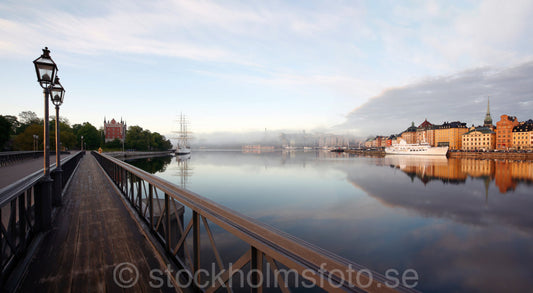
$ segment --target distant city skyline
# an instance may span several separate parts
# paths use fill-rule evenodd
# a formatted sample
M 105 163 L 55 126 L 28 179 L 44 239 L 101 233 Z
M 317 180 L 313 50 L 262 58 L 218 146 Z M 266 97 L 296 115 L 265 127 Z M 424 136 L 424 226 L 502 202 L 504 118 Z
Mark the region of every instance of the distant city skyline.
M 3 88 L 1 115 L 14 115 L 29 110 L 43 116 L 42 91 L 37 82 L 31 61 L 38 57 L 45 46 L 49 47 L 67 94 L 61 112 L 72 124 L 89 122 L 98 128 L 103 126 L 103 117 L 119 119 L 168 136 L 177 128 L 177 118 L 182 111 L 190 118 L 192 130 L 201 138 L 219 135 L 287 131 L 318 131 L 361 136 L 399 132 L 413 121 L 419 123 L 426 118 L 433 123 L 458 120 L 477 125 L 484 120 L 486 96 L 491 97 L 491 113 L 494 119 L 505 113 L 526 121 L 533 105 L 533 1 L 485 1 L 363 2 L 347 1 L 263 2 L 162 0 L 158 1 L 57 1 L 43 4 L 23 0 L 0 2 L 0 58 L 5 70 L 0 71 Z

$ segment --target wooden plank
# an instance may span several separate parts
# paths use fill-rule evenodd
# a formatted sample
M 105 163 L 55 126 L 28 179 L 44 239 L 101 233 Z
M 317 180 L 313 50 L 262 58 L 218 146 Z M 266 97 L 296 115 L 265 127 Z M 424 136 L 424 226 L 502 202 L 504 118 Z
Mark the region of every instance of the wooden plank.
M 30 266 L 28 272 L 19 289 L 23 292 L 158 292 L 175 292 L 174 288 L 150 288 L 150 270 L 157 269 L 162 271 L 166 269 L 158 257 L 157 252 L 142 233 L 124 206 L 119 195 L 108 182 L 93 156 L 88 155 L 82 159 L 79 170 L 74 176 L 65 196 L 65 203 L 61 208 L 54 222 L 52 230 L 48 233 Z M 125 289 L 115 284 L 114 270 L 121 263 L 131 263 L 139 270 L 139 281 L 133 287 Z

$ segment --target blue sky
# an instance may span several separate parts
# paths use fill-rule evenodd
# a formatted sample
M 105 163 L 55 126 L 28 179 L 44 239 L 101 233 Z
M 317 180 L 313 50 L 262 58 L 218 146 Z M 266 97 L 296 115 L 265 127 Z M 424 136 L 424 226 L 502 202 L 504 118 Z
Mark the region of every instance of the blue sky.
M 338 131 L 342 133 L 367 134 L 365 123 L 376 127 L 376 122 L 353 119 L 354 113 L 386 121 L 379 130 L 395 132 L 389 125 L 412 120 L 421 122 L 420 112 L 431 117 L 431 101 L 443 97 L 427 95 L 423 104 L 429 108 L 411 114 L 407 107 L 397 120 L 387 119 L 395 110 L 379 100 L 394 91 L 394 98 L 420 106 L 420 100 L 410 101 L 409 90 L 398 96 L 398 89 L 413 89 L 422 84 L 427 92 L 427 80 L 450 80 L 466 71 L 477 70 L 482 75 L 502 71 L 533 61 L 533 1 L 340 1 L 194 1 L 172 0 L 140 1 L 18 1 L 2 0 L 0 4 L 0 60 L 4 66 L 0 73 L 2 89 L 0 114 L 15 115 L 28 109 L 42 115 L 42 91 L 36 81 L 32 61 L 40 55 L 43 47 L 48 46 L 59 68 L 59 75 L 67 91 L 61 113 L 73 123 L 88 121 L 100 128 L 104 117 L 126 120 L 130 124 L 167 134 L 176 129 L 177 116 L 182 112 L 190 118 L 193 131 L 199 134 L 218 132 L 246 132 L 272 130 Z M 497 111 L 499 97 L 486 84 L 469 94 L 481 102 L 489 94 Z M 449 116 L 449 120 L 463 119 L 456 109 L 441 109 L 436 119 Z M 532 96 L 525 94 L 517 101 L 533 109 Z M 402 124 L 396 127 L 399 131 L 407 127 Z M 453 97 L 460 102 L 464 97 Z

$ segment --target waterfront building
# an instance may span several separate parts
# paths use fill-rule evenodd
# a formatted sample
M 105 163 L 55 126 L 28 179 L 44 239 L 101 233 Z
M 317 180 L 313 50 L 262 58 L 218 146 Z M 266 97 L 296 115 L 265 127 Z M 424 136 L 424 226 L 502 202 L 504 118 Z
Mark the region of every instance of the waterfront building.
M 387 145 L 387 141 L 388 137 L 384 136 L 376 136 L 375 141 L 376 139 L 376 146 L 379 147 L 386 147 Z
M 512 134 L 513 128 L 519 125 L 518 121 L 515 116 L 510 116 L 503 114 L 505 115 L 501 115 L 500 120 L 496 124 L 496 149 L 501 150 L 507 150 L 513 147 L 513 140 Z
M 373 140 L 375 139 L 370 138 L 366 140 L 364 144 L 365 148 L 371 148 L 373 143 Z
M 468 127 L 467 129 L 466 124 L 458 121 L 454 122 L 446 122 L 442 125 L 438 126 L 435 130 L 435 146 L 448 146 L 452 150 L 460 150 L 462 147 L 462 135 L 468 131 Z
M 393 146 L 391 145 L 396 145 L 397 139 L 396 135 L 391 135 L 387 138 L 386 143 L 386 147 Z
M 514 149 L 521 150 L 533 150 L 533 120 L 529 120 L 518 125 L 513 128 L 512 133 L 512 144 Z
M 416 132 L 416 142 L 419 143 L 429 143 L 430 145 L 434 145 L 434 130 L 433 132 L 434 125 L 427 121 L 427 117 L 424 122 L 423 122 L 417 127 Z
M 472 151 L 476 151 L 483 150 L 481 151 L 489 150 L 493 150 L 496 145 L 496 134 L 491 128 L 483 126 L 485 127 L 473 127 L 467 132 L 462 135 L 462 150 Z
M 413 121 L 412 124 L 412 125 L 405 130 L 401 135 L 401 139 L 405 140 L 407 144 L 413 144 L 417 142 L 416 139 L 417 128 L 414 123 Z
M 105 142 L 109 142 L 118 139 L 122 142 L 124 141 L 127 127 L 126 123 L 121 119 L 120 123 L 113 119 L 110 121 L 106 121 L 105 117 L 104 120 L 104 130 Z

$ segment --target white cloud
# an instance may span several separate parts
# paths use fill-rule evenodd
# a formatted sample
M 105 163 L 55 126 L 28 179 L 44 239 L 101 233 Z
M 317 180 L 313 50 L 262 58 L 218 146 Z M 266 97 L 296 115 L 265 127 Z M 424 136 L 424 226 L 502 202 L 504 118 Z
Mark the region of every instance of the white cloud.
M 347 115 L 346 122 L 336 127 L 338 129 L 357 129 L 360 135 L 374 134 L 387 135 L 404 131 L 413 120 L 418 125 L 426 118 L 434 124 L 441 124 L 445 121 L 455 121 L 459 120 L 468 124 L 480 125 L 485 117 L 487 96 L 491 97 L 491 112 L 494 123 L 499 120 L 500 115 L 505 114 L 516 116 L 522 121 L 533 118 L 529 108 L 519 106 L 533 104 L 533 61 L 518 66 L 497 70 L 490 68 L 481 68 L 460 72 L 452 75 L 427 79 L 405 86 L 387 90 L 355 109 Z

